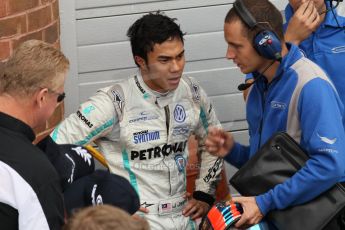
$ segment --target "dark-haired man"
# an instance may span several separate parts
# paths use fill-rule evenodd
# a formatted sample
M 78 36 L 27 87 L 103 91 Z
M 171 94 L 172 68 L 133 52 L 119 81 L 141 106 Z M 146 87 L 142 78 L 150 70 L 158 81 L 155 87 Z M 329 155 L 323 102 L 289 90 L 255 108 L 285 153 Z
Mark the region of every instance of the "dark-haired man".
M 242 73 L 247 74 L 253 72 L 256 80 L 249 90 L 246 107 L 247 121 L 249 126 L 250 146 L 243 146 L 235 142 L 231 134 L 218 129 L 210 128 L 208 138 L 205 143 L 209 151 L 216 155 L 224 157 L 226 161 L 239 168 L 248 161 L 267 140 L 278 131 L 285 131 L 306 150 L 310 158 L 306 163 L 294 176 L 265 193 L 254 197 L 236 197 L 232 199 L 242 204 L 244 212 L 240 220 L 236 223 L 236 227 L 247 227 L 257 223 L 271 210 L 282 209 L 307 202 L 324 192 L 336 183 L 345 181 L 345 152 L 344 109 L 340 99 L 332 83 L 320 67 L 302 55 L 297 46 L 285 43 L 283 34 L 282 17 L 279 11 L 267 0 L 258 1 L 244 0 L 237 0 L 235 4 L 241 6 L 232 8 L 226 16 L 224 26 L 224 34 L 228 47 L 226 57 L 232 60 L 240 68 Z M 329 224 L 327 229 L 344 229 L 337 218 Z M 280 55 L 269 55 L 276 47 L 270 46 L 276 42 L 280 43 L 281 50 Z M 244 8 L 248 10 L 247 17 L 243 16 Z M 249 12 L 255 20 L 249 19 Z M 259 36 L 262 32 L 266 36 Z
M 104 155 L 112 172 L 125 177 L 129 180 L 140 196 L 141 204 L 148 212 L 143 214 L 149 222 L 152 229 L 193 229 L 195 224 L 193 220 L 204 215 L 213 201 L 213 195 L 216 183 L 222 164 L 222 160 L 207 153 L 202 147 L 209 125 L 220 126 L 210 102 L 205 93 L 193 79 L 182 76 L 185 63 L 183 34 L 179 27 L 174 20 L 160 13 L 146 14 L 136 21 L 128 30 L 134 60 L 139 69 L 136 75 L 120 83 L 98 91 L 97 94 L 81 105 L 77 113 L 71 115 L 52 133 L 52 137 L 59 143 L 65 143 L 84 144 L 95 141 Z M 187 140 L 194 133 L 199 139 L 201 159 L 200 175 L 196 183 L 196 188 L 191 199 L 186 199 L 186 164 L 188 156 Z

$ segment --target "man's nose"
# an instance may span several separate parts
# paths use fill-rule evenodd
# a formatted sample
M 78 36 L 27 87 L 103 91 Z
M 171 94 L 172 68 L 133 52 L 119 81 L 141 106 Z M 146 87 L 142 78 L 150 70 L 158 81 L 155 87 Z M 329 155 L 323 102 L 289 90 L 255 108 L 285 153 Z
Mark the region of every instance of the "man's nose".
M 226 58 L 229 59 L 234 59 L 235 57 L 235 52 L 231 50 L 233 49 L 229 48 L 228 47 L 226 54 Z

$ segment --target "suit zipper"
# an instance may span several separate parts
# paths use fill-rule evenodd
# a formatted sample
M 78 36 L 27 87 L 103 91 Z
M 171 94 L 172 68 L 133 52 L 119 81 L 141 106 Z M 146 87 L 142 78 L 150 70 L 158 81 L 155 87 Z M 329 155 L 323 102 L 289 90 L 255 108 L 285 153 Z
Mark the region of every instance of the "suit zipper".
M 167 137 L 167 141 L 168 140 L 169 134 L 169 130 L 170 116 L 170 112 L 169 107 L 168 105 L 164 107 L 166 120 Z
M 170 116 L 170 112 L 169 107 L 168 105 L 164 107 L 166 122 L 167 138 L 166 144 L 167 142 L 168 144 L 169 134 L 169 130 Z M 169 180 L 170 182 L 171 174 L 170 169 L 168 165 L 165 164 L 165 161 L 163 161 L 165 165 L 166 165 L 169 170 L 168 169 L 169 175 Z M 171 182 L 169 183 L 170 189 L 169 194 L 172 195 L 171 192 L 172 194 L 172 189 Z M 165 156 L 164 157 L 165 159 Z

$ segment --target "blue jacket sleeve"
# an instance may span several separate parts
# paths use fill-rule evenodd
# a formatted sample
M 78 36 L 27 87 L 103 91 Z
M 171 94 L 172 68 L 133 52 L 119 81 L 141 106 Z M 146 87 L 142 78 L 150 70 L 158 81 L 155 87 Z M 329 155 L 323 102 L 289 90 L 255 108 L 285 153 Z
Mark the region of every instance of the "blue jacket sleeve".
M 301 130 L 301 144 L 307 152 L 310 158 L 302 168 L 292 177 L 265 193 L 256 197 L 257 204 L 264 215 L 271 210 L 276 209 L 283 209 L 287 207 L 304 203 L 309 201 L 328 189 L 337 182 L 344 180 L 345 160 L 345 138 L 343 122 L 343 107 L 337 94 L 329 83 L 319 78 L 316 78 L 307 83 L 302 90 L 298 103 L 298 111 Z
M 231 164 L 237 168 L 239 168 L 245 163 L 249 160 L 249 148 L 248 146 L 244 146 L 236 142 L 234 146 L 230 152 L 226 155 L 225 160 L 226 161 Z

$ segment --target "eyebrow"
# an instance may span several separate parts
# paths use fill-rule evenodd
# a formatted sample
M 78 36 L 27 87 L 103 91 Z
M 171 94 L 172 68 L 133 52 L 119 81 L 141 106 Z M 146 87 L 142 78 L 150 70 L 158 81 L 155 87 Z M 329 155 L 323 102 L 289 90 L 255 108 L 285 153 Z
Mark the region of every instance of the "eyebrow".
M 183 51 L 182 51 L 177 55 L 175 57 L 162 55 L 157 57 L 159 58 L 157 59 L 169 59 L 169 60 L 183 55 L 185 51 L 184 49 Z

